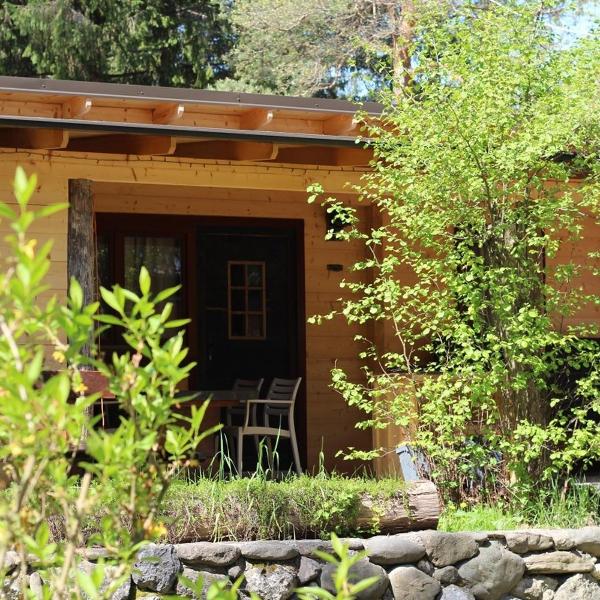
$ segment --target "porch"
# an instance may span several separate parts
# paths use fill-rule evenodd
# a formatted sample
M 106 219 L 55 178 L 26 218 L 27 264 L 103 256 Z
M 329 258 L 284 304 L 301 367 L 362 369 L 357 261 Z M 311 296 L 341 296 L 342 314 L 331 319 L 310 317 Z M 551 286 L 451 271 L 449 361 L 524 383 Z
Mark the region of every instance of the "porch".
M 296 409 L 301 460 L 306 469 L 317 465 L 322 451 L 327 467 L 351 472 L 359 465 L 336 458 L 337 451 L 351 446 L 368 449 L 371 444 L 370 434 L 353 428 L 359 418 L 329 386 L 331 368 L 340 364 L 354 377 L 360 377 L 358 354 L 361 349 L 354 336 L 365 331 L 328 322 L 320 326 L 306 325 L 307 316 L 328 312 L 345 292 L 338 287 L 351 264 L 364 257 L 361 246 L 324 240 L 328 222 L 323 207 L 307 204 L 306 185 L 320 181 L 327 191 L 356 206 L 367 222 L 370 209 L 357 203 L 351 189 L 365 169 L 371 154 L 353 143 L 358 130 L 353 118 L 356 107 L 349 103 L 316 99 L 295 99 L 70 82 L 43 81 L 0 77 L 0 177 L 5 199 L 11 197 L 8 187 L 18 163 L 38 174 L 37 205 L 70 200 L 70 210 L 48 218 L 35 233 L 41 242 L 54 238 L 49 293 L 64 297 L 69 276 L 74 275 L 83 283 L 88 301 L 97 296 L 98 286 L 116 283 L 135 287 L 136 270 L 144 263 L 152 272 L 155 289 L 181 283 L 176 310 L 192 320 L 186 331 L 192 359 L 199 363 L 186 387 L 190 389 L 223 389 L 231 386 L 235 378 L 303 377 Z M 120 343 L 109 335 L 101 341 L 103 351 L 115 350 Z M 219 411 L 216 407 L 208 418 L 217 420 Z M 376 114 L 378 106 L 364 108 Z

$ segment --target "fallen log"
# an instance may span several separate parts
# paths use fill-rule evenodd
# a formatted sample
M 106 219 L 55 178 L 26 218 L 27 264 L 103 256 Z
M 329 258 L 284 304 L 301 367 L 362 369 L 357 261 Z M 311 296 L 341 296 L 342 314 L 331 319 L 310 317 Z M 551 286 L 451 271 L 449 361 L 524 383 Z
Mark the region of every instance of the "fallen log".
M 374 499 L 369 496 L 362 497 L 357 522 L 358 526 L 365 527 L 370 526 L 379 533 L 388 534 L 427 529 L 436 529 L 442 508 L 440 495 L 437 488 L 433 482 L 425 480 L 404 483 L 405 487 L 402 492 L 383 500 L 379 498 Z
M 358 535 L 367 531 L 369 535 L 378 534 L 389 534 L 436 528 L 441 514 L 441 500 L 437 487 L 431 481 L 422 480 L 407 482 L 399 481 L 399 489 L 397 493 L 387 496 L 362 494 L 358 500 L 358 509 L 345 523 L 346 528 Z M 167 525 L 167 542 L 174 543 L 205 541 L 213 541 L 217 539 L 245 540 L 256 539 L 258 532 L 252 527 L 259 517 L 248 508 L 235 510 L 222 506 L 223 514 L 216 514 L 203 505 L 198 505 L 189 512 L 182 507 L 175 507 Z M 301 522 L 296 522 L 293 527 L 296 537 L 316 537 L 323 535 L 323 531 L 314 531 Z M 286 518 L 293 519 L 293 512 Z M 279 517 L 285 519 L 284 514 Z

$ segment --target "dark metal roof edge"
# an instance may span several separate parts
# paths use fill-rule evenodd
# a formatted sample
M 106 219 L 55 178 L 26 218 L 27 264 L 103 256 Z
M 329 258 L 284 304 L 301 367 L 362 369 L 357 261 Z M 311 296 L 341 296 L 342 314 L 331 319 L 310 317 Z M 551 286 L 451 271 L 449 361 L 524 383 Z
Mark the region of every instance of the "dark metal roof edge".
M 190 127 L 152 124 L 136 124 L 116 122 L 94 121 L 21 116 L 10 116 L 0 115 L 0 128 L 7 127 L 35 127 L 45 129 L 59 129 L 141 135 L 147 135 L 151 134 L 165 136 L 196 138 L 224 139 L 244 141 L 281 142 L 292 144 L 346 147 L 358 147 L 370 141 L 364 138 L 357 144 L 357 138 L 349 136 L 335 136 L 331 135 L 269 131 L 240 130 L 220 128 Z
M 138 100 L 166 101 L 209 105 L 240 106 L 255 108 L 299 110 L 322 113 L 354 113 L 360 110 L 376 116 L 382 113 L 383 105 L 374 102 L 354 103 L 346 100 L 314 98 L 206 90 L 97 82 L 56 80 L 48 79 L 5 76 L 0 76 L 0 92 L 26 92 L 74 96 L 72 95 Z

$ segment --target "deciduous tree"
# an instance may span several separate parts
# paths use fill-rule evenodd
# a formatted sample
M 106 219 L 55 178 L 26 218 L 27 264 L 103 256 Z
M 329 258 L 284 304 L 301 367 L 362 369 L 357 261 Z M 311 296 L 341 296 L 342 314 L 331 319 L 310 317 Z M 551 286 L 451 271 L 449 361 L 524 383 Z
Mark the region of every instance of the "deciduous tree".
M 462 491 L 486 471 L 497 478 L 563 475 L 600 459 L 600 404 L 598 322 L 583 318 L 580 308 L 600 305 L 594 258 L 586 256 L 580 241 L 598 224 L 600 188 L 600 44 L 597 32 L 567 47 L 547 11 L 562 9 L 558 3 L 511 1 L 480 10 L 476 2 L 464 2 L 448 19 L 434 16 L 418 20 L 412 47 L 414 84 L 389 98 L 382 124 L 371 129 L 376 160 L 358 191 L 364 201 L 374 204 L 380 223 L 365 233 L 351 210 L 330 199 L 328 208 L 351 225 L 345 236 L 362 239 L 370 258 L 353 266 L 371 274 L 367 283 L 344 283 L 355 294 L 336 313 L 350 323 L 374 323 L 375 328 L 386 328 L 394 342 L 383 347 L 376 338 L 364 339 L 367 383 L 350 382 L 342 370 L 334 370 L 334 385 L 349 402 L 368 413 L 363 426 L 386 427 L 390 422 L 413 430 L 411 442 L 427 451 L 437 480 Z M 565 250 L 576 247 L 578 260 Z

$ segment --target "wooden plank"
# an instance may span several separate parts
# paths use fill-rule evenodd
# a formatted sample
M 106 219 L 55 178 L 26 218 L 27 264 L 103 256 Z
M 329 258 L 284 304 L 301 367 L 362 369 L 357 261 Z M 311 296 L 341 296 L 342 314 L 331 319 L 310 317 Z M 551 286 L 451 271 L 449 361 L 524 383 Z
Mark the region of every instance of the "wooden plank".
M 300 146 L 296 147 L 291 147 L 281 148 L 277 158 L 278 162 L 286 164 L 304 164 L 302 165 L 314 164 L 336 166 L 365 166 L 369 164 L 373 157 L 372 150 L 359 147 L 353 148 L 344 148 L 317 146 Z
M 240 119 L 239 128 L 243 130 L 255 130 L 264 128 L 273 121 L 274 115 L 274 111 L 256 108 L 240 114 Z
M 30 149 L 55 149 L 66 148 L 69 140 L 69 136 L 67 131 L 63 129 L 46 129 L 8 127 L 4 128 L 0 128 L 0 146 L 7 148 Z
M 0 152 L 0 175 L 12 179 L 16 163 L 29 162 L 39 175 L 55 181 L 64 181 L 70 177 L 78 177 L 77 173 L 89 174 L 92 169 L 95 181 L 106 181 L 128 183 L 158 184 L 176 186 L 187 186 L 253 190 L 258 189 L 305 191 L 309 184 L 325 182 L 326 193 L 348 193 L 354 184 L 358 184 L 365 170 L 361 168 L 346 169 L 342 168 L 288 167 L 277 164 L 224 164 L 167 156 L 128 158 L 117 156 L 99 158 L 98 154 L 52 152 L 52 161 L 46 152 L 19 152 L 5 150 Z
M 333 116 L 323 121 L 323 133 L 329 135 L 335 135 L 350 136 L 359 134 L 359 121 L 352 115 L 343 114 Z
M 176 147 L 175 138 L 167 136 L 148 136 L 121 134 L 109 134 L 96 136 L 72 139 L 67 149 L 71 151 L 98 153 L 125 154 L 144 155 L 165 155 L 174 154 Z
M 212 141 L 183 143 L 180 141 L 175 152 L 175 156 L 208 159 L 234 161 L 254 161 L 273 160 L 277 155 L 278 149 L 277 144 L 257 142 L 235 141 Z
M 169 103 L 171 104 L 160 105 L 153 109 L 152 116 L 153 122 L 157 124 L 180 124 L 185 112 L 185 108 L 183 104 Z
M 92 110 L 93 103 L 91 98 L 77 96 L 69 99 L 63 105 L 63 118 L 76 119 L 80 119 L 87 115 Z

